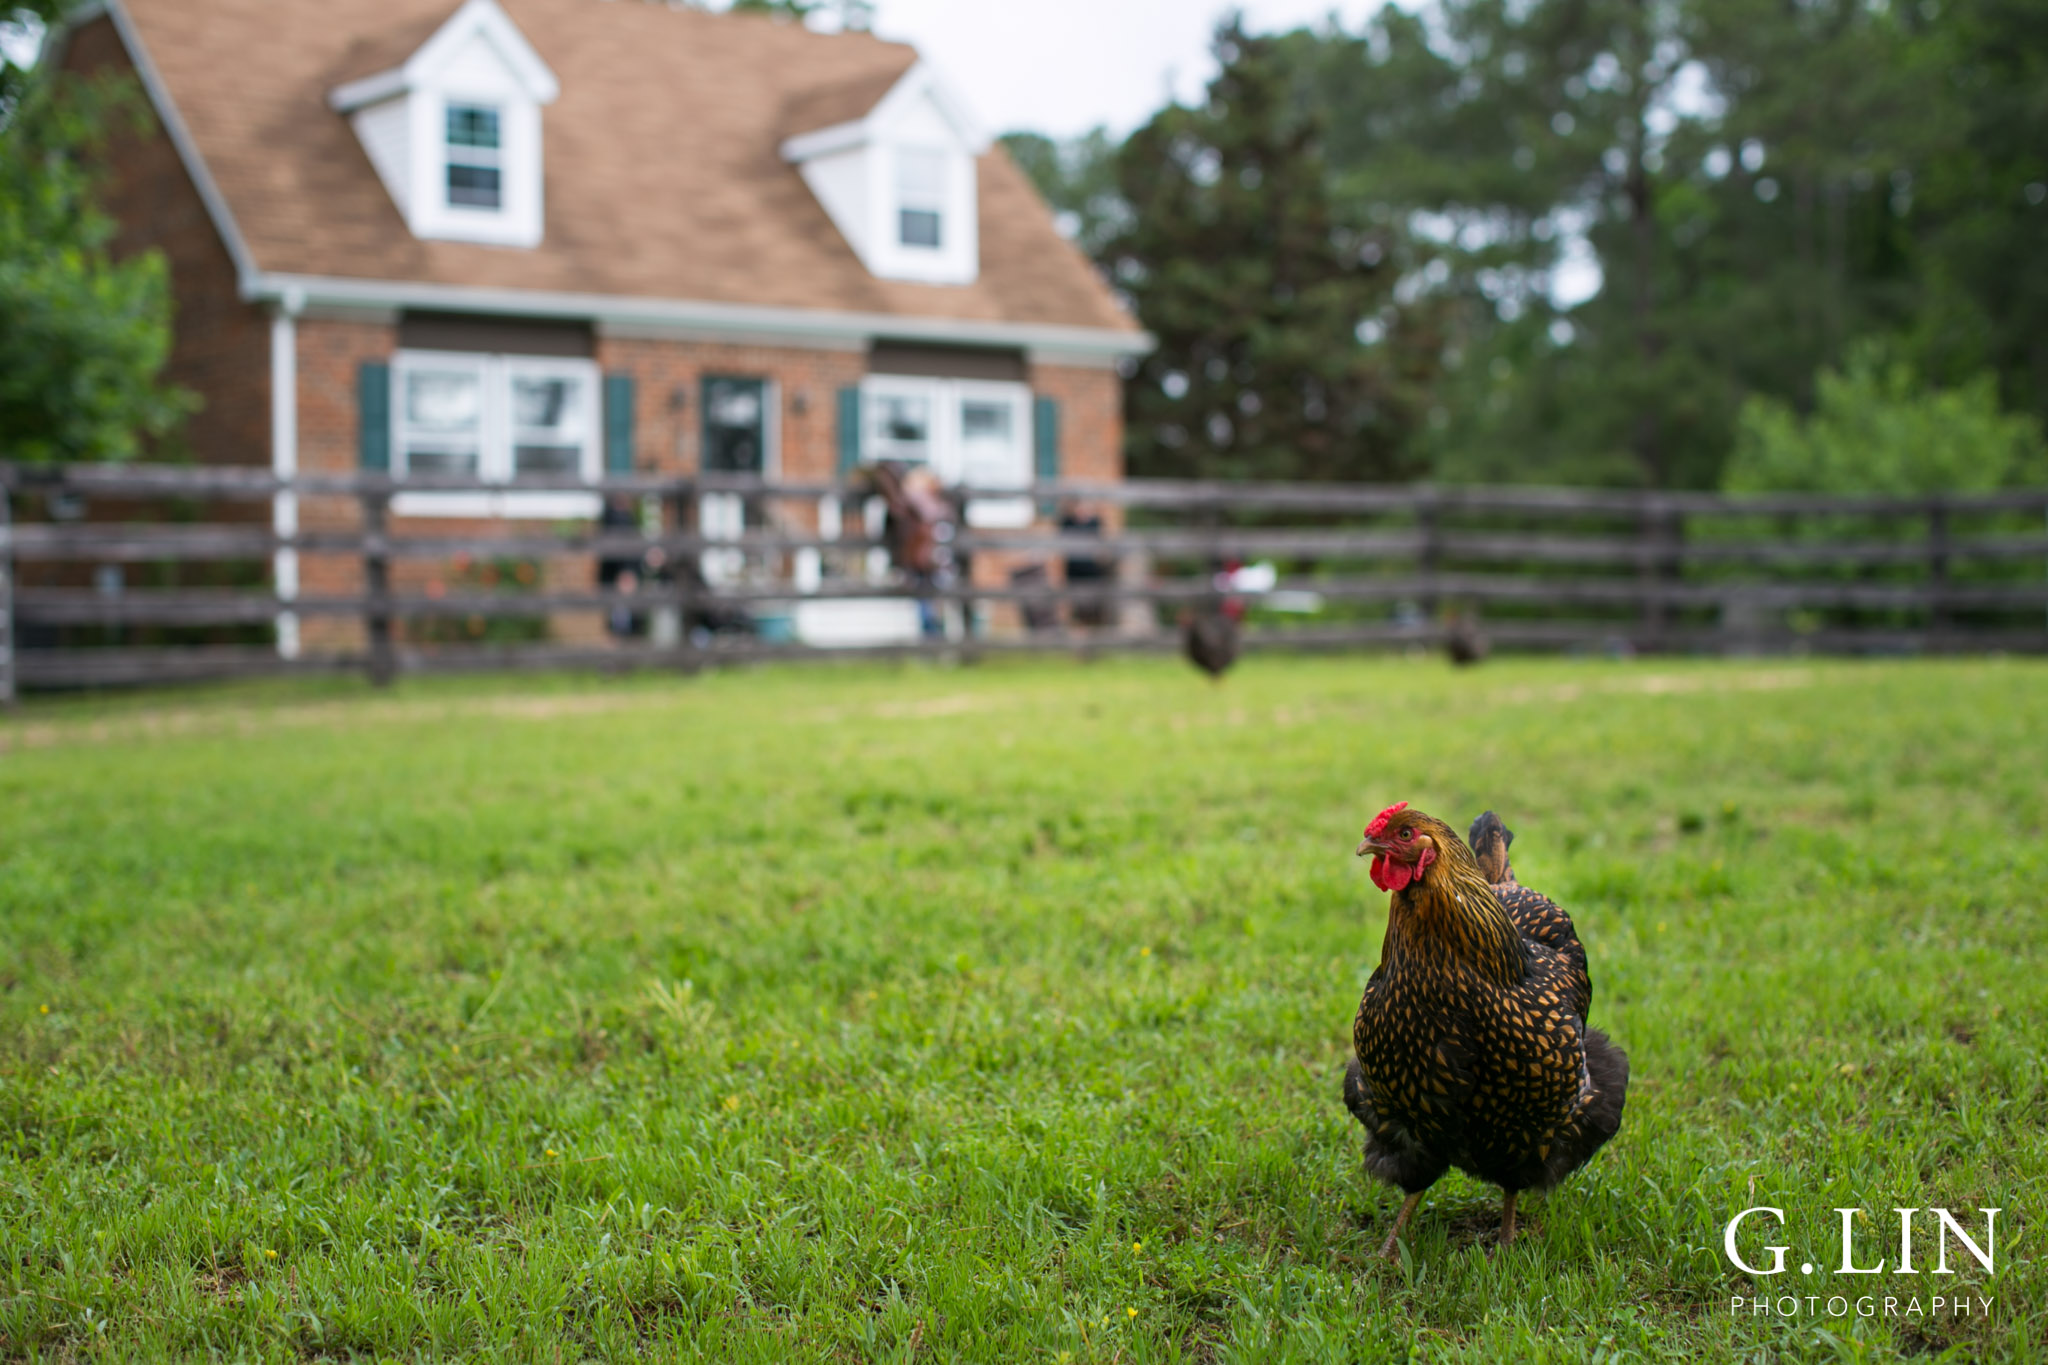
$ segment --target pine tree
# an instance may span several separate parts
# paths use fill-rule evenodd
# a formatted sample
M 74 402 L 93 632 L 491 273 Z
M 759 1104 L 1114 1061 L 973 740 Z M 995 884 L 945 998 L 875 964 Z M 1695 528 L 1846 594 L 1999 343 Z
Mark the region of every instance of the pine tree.
M 1399 233 L 1394 227 L 1346 220 L 1335 210 L 1325 159 L 1325 120 L 1303 91 L 1279 40 L 1248 35 L 1234 18 L 1219 30 L 1214 43 L 1221 70 L 1199 108 L 1169 107 L 1131 137 L 1115 160 L 1116 181 L 1130 217 L 1101 247 L 1099 258 L 1159 343 L 1126 385 L 1130 468 L 1138 474 L 1276 479 L 1389 479 L 1415 473 L 1406 440 L 1432 362 L 1428 339 L 1393 299 Z

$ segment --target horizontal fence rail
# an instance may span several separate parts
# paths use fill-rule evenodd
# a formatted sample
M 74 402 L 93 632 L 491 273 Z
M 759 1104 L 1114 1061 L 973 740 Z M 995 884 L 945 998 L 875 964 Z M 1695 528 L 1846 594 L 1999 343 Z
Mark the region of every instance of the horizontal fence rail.
M 722 476 L 484 481 L 350 472 L 279 478 L 262 469 L 139 465 L 0 466 L 0 701 L 22 686 L 98 685 L 357 668 L 382 681 L 401 671 L 580 666 L 685 668 L 764 659 L 1178 648 L 1177 620 L 1229 601 L 1244 609 L 1247 647 L 1305 649 L 1436 646 L 1462 631 L 1506 647 L 1627 651 L 2048 651 L 2048 489 L 1920 498 L 1641 492 L 1521 487 L 1350 486 L 1137 480 L 954 490 L 963 505 L 1037 514 L 1015 530 L 960 526 L 949 548 L 971 571 L 948 580 L 912 579 L 890 566 L 876 498 L 861 482 L 791 483 Z M 608 499 L 616 515 L 555 521 L 459 519 L 418 495 L 565 493 Z M 921 619 L 913 638 L 846 638 L 843 613 L 893 609 L 898 631 L 914 601 Z M 1063 527 L 1049 514 L 1079 504 L 1103 515 L 1100 534 Z

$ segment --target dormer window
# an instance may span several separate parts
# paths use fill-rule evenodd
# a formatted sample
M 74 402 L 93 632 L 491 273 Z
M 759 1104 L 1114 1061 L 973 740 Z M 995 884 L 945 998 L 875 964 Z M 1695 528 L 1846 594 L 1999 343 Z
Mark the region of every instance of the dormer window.
M 450 104 L 447 109 L 446 128 L 447 157 L 446 188 L 448 206 L 499 210 L 503 203 L 499 112 L 494 107 L 466 104 Z
M 942 226 L 946 201 L 946 153 L 938 150 L 903 148 L 897 153 L 898 238 L 900 245 L 910 248 L 936 250 L 942 247 Z
M 948 285 L 972 284 L 979 272 L 978 160 L 990 143 L 932 71 L 921 63 L 911 68 L 864 117 L 799 133 L 782 143 L 782 155 L 794 164 L 844 239 L 870 272 L 880 278 Z
M 538 246 L 543 236 L 542 109 L 560 94 L 556 78 L 494 0 L 469 0 L 401 66 L 340 86 L 330 94 L 330 105 L 348 117 L 368 157 L 415 237 L 522 247 Z

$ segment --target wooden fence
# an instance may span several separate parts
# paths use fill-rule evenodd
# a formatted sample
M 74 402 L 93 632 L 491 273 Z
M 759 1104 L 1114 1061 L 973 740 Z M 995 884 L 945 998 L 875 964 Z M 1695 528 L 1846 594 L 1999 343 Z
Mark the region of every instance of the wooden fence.
M 361 669 L 381 684 L 402 671 L 577 666 L 694 668 L 723 661 L 834 655 L 1175 648 L 1174 614 L 1219 598 L 1218 569 L 1259 560 L 1272 569 L 1230 580 L 1248 609 L 1247 648 L 1423 647 L 1440 642 L 1451 620 L 1474 621 L 1497 646 L 1625 651 L 2048 652 L 2048 489 L 1937 498 L 1756 497 L 1517 487 L 1331 486 L 1136 480 L 1114 484 L 1048 483 L 976 494 L 1042 513 L 1025 529 L 961 531 L 955 550 L 1002 571 L 936 588 L 910 586 L 884 564 L 868 493 L 854 484 L 772 484 L 737 478 L 612 477 L 593 483 L 407 479 L 369 473 L 276 478 L 263 471 L 214 467 L 0 465 L 0 699 L 21 688 L 138 683 L 314 670 Z M 636 511 L 634 527 L 599 522 L 426 524 L 393 514 L 392 499 L 416 493 L 595 493 Z M 845 650 L 786 638 L 792 604 L 922 597 L 951 621 L 944 635 Z M 580 578 L 525 585 L 432 582 L 409 590 L 394 567 L 469 559 L 583 562 Z M 548 622 L 624 613 L 636 634 L 550 640 Z M 298 590 L 283 567 L 303 561 L 348 564 L 348 590 Z M 1109 513 L 1102 533 L 1058 529 L 1043 513 L 1078 502 Z M 600 561 L 639 568 L 630 591 L 599 582 Z M 517 620 L 533 639 L 494 642 L 477 624 Z M 328 508 L 324 518 L 282 514 L 299 506 Z

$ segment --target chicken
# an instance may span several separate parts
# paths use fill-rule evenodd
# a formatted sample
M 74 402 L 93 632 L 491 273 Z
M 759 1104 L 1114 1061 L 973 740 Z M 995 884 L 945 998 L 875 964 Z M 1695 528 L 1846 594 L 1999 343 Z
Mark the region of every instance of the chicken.
M 1443 638 L 1447 655 L 1453 664 L 1462 667 L 1480 663 L 1487 657 L 1490 647 L 1488 639 L 1479 628 L 1475 617 L 1458 611 L 1448 618 Z
M 1239 652 L 1240 632 L 1237 619 L 1223 607 L 1210 606 L 1182 616 L 1183 650 L 1188 660 L 1218 682 L 1235 662 Z
M 1593 995 L 1584 950 L 1566 913 L 1544 896 L 1517 883 L 1507 856 L 1512 835 L 1490 810 L 1472 824 L 1470 847 L 1450 826 L 1401 803 L 1380 812 L 1365 829 L 1358 856 L 1372 855 L 1372 880 L 1392 895 L 1380 965 L 1369 979 L 1353 1026 L 1354 1051 L 1343 1086 L 1344 1102 L 1366 1130 L 1365 1169 L 1407 1195 L 1381 1250 L 1388 1257 L 1423 1193 L 1452 1165 L 1505 1191 L 1499 1245 L 1513 1242 L 1518 1192 L 1551 1187 L 1587 1161 L 1620 1127 L 1628 1077 L 1627 1056 L 1586 1023 Z

